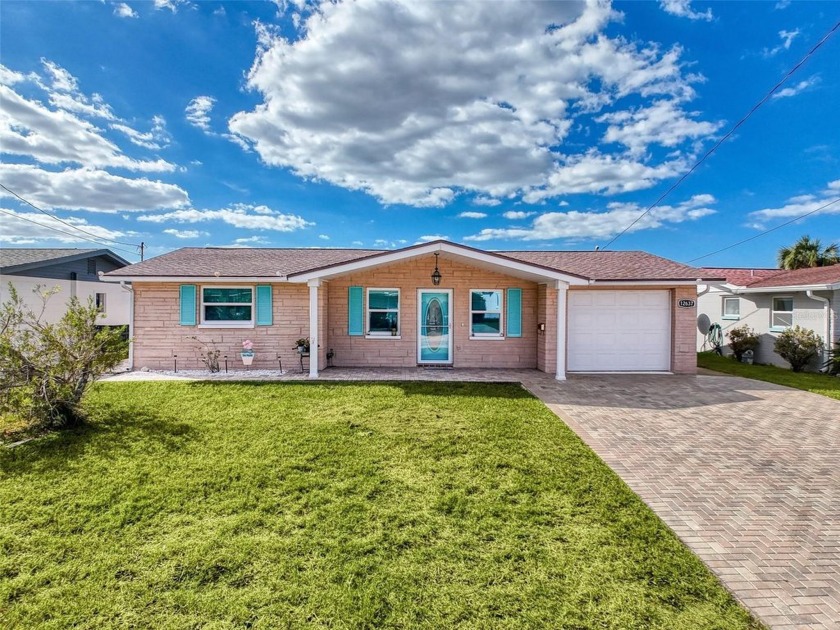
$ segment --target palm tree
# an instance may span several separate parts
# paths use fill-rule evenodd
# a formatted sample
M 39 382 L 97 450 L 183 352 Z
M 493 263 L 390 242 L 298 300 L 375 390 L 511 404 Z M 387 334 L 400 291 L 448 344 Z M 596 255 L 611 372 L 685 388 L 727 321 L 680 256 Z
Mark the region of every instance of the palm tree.
M 789 270 L 804 268 L 828 266 L 840 263 L 840 249 L 835 242 L 823 248 L 819 239 L 811 240 L 809 236 L 805 235 L 792 246 L 781 248 L 778 253 L 778 263 L 781 268 Z

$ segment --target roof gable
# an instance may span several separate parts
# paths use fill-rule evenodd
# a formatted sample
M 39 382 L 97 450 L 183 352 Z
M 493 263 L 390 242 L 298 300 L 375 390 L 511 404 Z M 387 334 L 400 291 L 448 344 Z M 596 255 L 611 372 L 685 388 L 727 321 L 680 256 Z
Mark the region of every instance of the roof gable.
M 801 286 L 828 285 L 840 284 L 840 264 L 830 266 L 809 268 L 787 271 L 783 271 L 768 278 L 761 279 L 745 286 L 751 289 L 756 288 L 789 287 Z
M 107 258 L 120 267 L 131 265 L 128 261 L 107 249 L 46 248 L 1 248 L 0 253 L 0 272 L 10 273 L 23 271 L 75 261 L 81 259 L 101 256 Z

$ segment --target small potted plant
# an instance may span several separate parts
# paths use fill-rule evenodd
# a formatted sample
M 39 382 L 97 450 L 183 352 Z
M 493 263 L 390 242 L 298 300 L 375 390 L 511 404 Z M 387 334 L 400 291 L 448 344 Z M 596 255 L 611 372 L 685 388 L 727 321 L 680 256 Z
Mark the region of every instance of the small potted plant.
M 310 341 L 308 337 L 306 338 L 302 338 L 298 339 L 295 343 L 295 348 L 299 354 L 308 354 L 310 351 Z
M 253 348 L 253 342 L 250 340 L 246 340 L 242 342 L 242 351 L 240 352 L 240 356 L 244 365 L 249 367 L 252 363 L 255 355 Z
M 397 336 L 398 332 L 398 330 L 396 326 L 392 326 L 391 329 L 391 336 Z

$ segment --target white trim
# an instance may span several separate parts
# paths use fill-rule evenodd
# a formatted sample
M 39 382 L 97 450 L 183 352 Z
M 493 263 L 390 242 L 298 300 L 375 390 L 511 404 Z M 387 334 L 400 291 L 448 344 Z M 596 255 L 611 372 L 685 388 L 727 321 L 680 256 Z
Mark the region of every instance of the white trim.
M 199 317 L 198 328 L 253 328 L 255 324 L 256 296 L 255 286 L 241 286 L 243 285 L 233 286 L 216 284 L 209 285 L 199 285 Z M 205 307 L 204 290 L 207 289 L 234 289 L 238 290 L 247 289 L 251 291 L 251 299 L 250 303 L 238 302 L 240 303 L 228 302 L 211 302 L 210 305 L 223 306 L 240 306 L 249 305 L 251 309 L 251 316 L 250 320 L 213 320 L 207 321 L 205 318 Z
M 620 287 L 643 286 L 656 286 L 663 287 L 686 286 L 698 286 L 708 284 L 704 281 L 700 280 L 693 280 L 689 281 L 685 280 L 592 280 L 587 284 L 591 287 L 611 287 L 616 288 Z
M 566 370 L 567 366 L 566 347 L 568 331 L 567 328 L 567 308 L 568 286 L 559 284 L 556 288 L 557 292 L 557 308 L 556 325 L 557 329 L 556 338 L 556 360 L 555 379 L 562 381 L 566 380 Z
M 129 370 L 134 370 L 134 294 L 133 287 L 123 282 L 119 287 L 129 293 L 129 312 L 128 335 L 129 350 L 128 363 Z
M 422 246 L 412 247 L 383 254 L 376 254 L 360 259 L 318 270 L 290 274 L 287 279 L 293 283 L 303 282 L 315 278 L 329 278 L 368 268 L 385 265 L 438 252 L 444 252 L 481 262 L 498 267 L 502 273 L 518 272 L 540 277 L 546 280 L 560 280 L 577 285 L 586 285 L 590 281 L 579 277 L 522 262 L 500 255 L 476 250 L 448 242 L 434 242 Z
M 736 296 L 721 296 L 721 316 L 722 320 L 740 320 L 740 297 Z M 738 314 L 726 314 L 726 304 L 727 300 L 736 300 L 738 305 Z
M 469 331 L 471 340 L 488 339 L 495 340 L 504 339 L 506 335 L 504 311 L 505 289 L 469 289 Z M 478 311 L 472 309 L 472 297 L 474 292 L 485 293 L 500 293 L 499 310 L 499 325 L 500 323 L 499 333 L 477 333 L 473 331 L 473 325 L 472 318 L 474 313 L 496 313 L 492 310 Z
M 768 293 L 791 292 L 820 291 L 831 291 L 840 289 L 840 282 L 836 283 L 816 285 L 794 285 L 752 288 L 736 288 L 731 291 L 734 293 L 740 294 L 749 293 Z
M 417 340 L 417 361 L 418 365 L 429 364 L 439 364 L 443 363 L 449 365 L 454 365 L 454 327 L 453 318 L 454 298 L 452 289 L 422 288 L 417 288 Z M 444 293 L 448 295 L 448 318 L 449 324 L 448 347 L 448 361 L 422 360 L 421 357 L 422 345 L 421 341 L 422 329 L 422 293 Z
M 367 287 L 365 294 L 365 338 L 388 338 L 392 339 L 398 337 L 401 333 L 401 310 L 402 304 L 400 290 L 399 288 L 383 287 Z M 397 306 L 396 310 L 397 316 L 397 336 L 392 335 L 391 331 L 383 332 L 372 332 L 370 329 L 370 291 L 397 292 Z M 373 312 L 391 312 L 395 309 L 374 309 Z
M 320 282 L 316 280 L 309 283 L 309 336 L 310 342 L 309 375 L 310 378 L 317 378 L 319 370 L 319 340 L 318 336 L 319 320 L 318 303 Z
M 776 295 L 771 297 L 770 319 L 769 323 L 771 332 L 782 332 L 794 326 L 795 298 L 791 295 Z M 791 302 L 791 307 L 790 311 L 777 311 L 775 308 L 775 301 L 778 299 L 789 299 Z M 774 322 L 776 313 L 783 314 L 789 313 L 791 322 L 790 326 L 780 325 L 776 325 Z
M 213 276 L 110 276 L 106 274 L 99 276 L 100 280 L 108 282 L 124 282 L 141 283 L 152 282 L 157 283 L 202 284 L 217 283 L 264 284 L 287 283 L 286 277 L 272 276 L 265 277 L 259 276 L 231 277 Z
M 364 335 L 364 339 L 379 340 L 383 341 L 388 340 L 400 340 L 402 336 L 398 334 L 395 336 L 390 334 L 386 335 L 382 334 L 368 334 Z
M 506 337 L 498 335 L 493 335 L 489 334 L 486 336 L 472 336 L 468 337 L 469 340 L 474 341 L 505 341 Z

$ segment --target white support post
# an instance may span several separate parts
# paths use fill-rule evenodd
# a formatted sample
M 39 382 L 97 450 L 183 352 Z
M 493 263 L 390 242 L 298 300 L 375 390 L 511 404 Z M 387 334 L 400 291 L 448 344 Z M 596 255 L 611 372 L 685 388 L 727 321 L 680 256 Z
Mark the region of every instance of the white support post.
M 318 360 L 319 356 L 318 348 L 319 338 L 318 340 L 319 318 L 318 306 L 319 288 L 322 282 L 318 279 L 308 281 L 309 291 L 309 309 L 310 313 L 309 324 L 310 353 L 309 360 L 309 378 L 317 378 L 319 370 Z
M 567 329 L 566 320 L 568 284 L 563 282 L 558 281 L 556 286 L 557 292 L 556 344 L 556 379 L 561 381 L 566 380 L 566 345 Z

